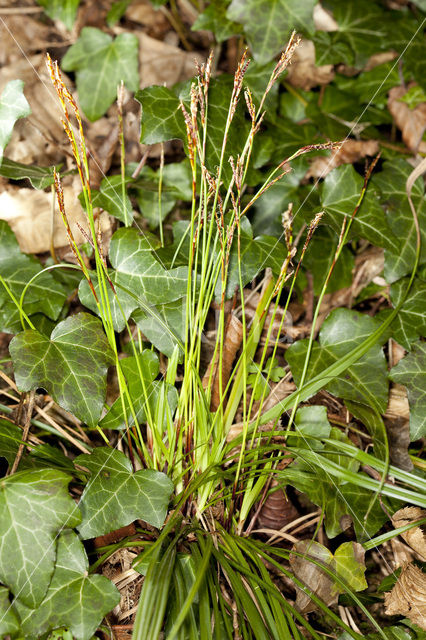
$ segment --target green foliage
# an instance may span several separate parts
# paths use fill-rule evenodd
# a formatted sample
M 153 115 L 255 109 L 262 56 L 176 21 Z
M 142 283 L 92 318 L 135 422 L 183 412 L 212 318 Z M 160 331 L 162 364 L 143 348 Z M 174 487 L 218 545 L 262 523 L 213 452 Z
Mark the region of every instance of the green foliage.
M 424 436 L 426 432 L 426 348 L 425 343 L 419 341 L 413 345 L 411 353 L 406 356 L 390 371 L 389 378 L 394 382 L 405 385 L 407 388 L 410 407 L 410 436 L 411 440 L 416 440 Z
M 122 190 L 122 177 L 118 175 L 103 178 L 99 190 L 92 190 L 92 198 L 93 206 L 102 208 L 122 222 L 129 227 L 133 220 L 133 214 L 131 202 L 125 191 L 124 200 Z
M 46 14 L 53 20 L 59 20 L 63 22 L 68 30 L 72 29 L 80 2 L 80 0 L 37 0 L 38 4 L 44 8 Z
M 141 136 L 140 141 L 145 144 L 152 144 L 178 138 L 184 140 L 186 139 L 185 125 L 182 113 L 179 106 L 179 99 L 171 90 L 165 87 L 153 86 L 136 92 L 135 97 L 142 105 Z
M 27 284 L 36 276 L 27 289 L 24 300 L 23 309 L 27 315 L 40 312 L 53 320 L 57 320 L 65 301 L 67 293 L 65 288 L 53 277 L 52 273 L 43 271 L 40 262 L 31 256 L 21 253 L 18 243 L 8 224 L 0 219 L 0 274 L 18 302 L 23 291 Z M 21 326 L 19 311 L 5 288 L 0 283 L 0 330 L 15 333 L 20 330 Z
M 57 541 L 56 563 L 50 584 L 43 600 L 35 610 L 27 606 L 18 600 L 13 606 L 15 612 L 19 615 L 21 622 L 21 629 L 27 639 L 36 640 L 41 634 L 61 626 L 67 626 L 76 640 L 90 640 L 105 615 L 120 602 L 120 593 L 110 580 L 103 576 L 97 575 L 88 576 L 89 563 L 83 545 L 74 532 L 68 530 L 61 533 Z
M 308 380 L 334 362 L 336 362 L 373 332 L 378 325 L 378 321 L 360 313 L 346 309 L 341 308 L 333 311 L 324 322 L 320 331 L 318 343 L 314 344 L 309 366 Z M 326 389 L 338 397 L 372 406 L 382 412 L 386 410 L 388 394 L 388 385 L 386 371 L 386 360 L 380 345 L 376 344 L 355 364 L 347 368 L 345 372 L 326 385 Z M 300 340 L 288 348 L 286 356 L 291 368 L 296 384 L 299 382 L 307 350 L 308 340 Z
M 83 421 L 92 426 L 98 422 L 103 406 L 106 390 L 106 375 L 108 366 L 113 363 L 111 351 L 98 319 L 86 313 L 79 313 L 58 324 L 53 331 L 49 339 L 34 330 L 28 330 L 16 335 L 9 346 L 14 365 L 15 377 L 19 390 L 26 391 L 40 387 L 45 388 L 60 405 L 71 411 Z
M 325 179 L 322 194 L 322 205 L 325 209 L 324 221 L 330 224 L 339 234 L 344 219 L 351 215 L 355 208 L 359 198 L 364 181 L 351 165 L 344 165 L 331 171 Z M 356 216 L 351 229 L 351 236 L 357 235 L 367 239 L 373 244 L 396 252 L 399 247 L 399 243 L 389 227 L 384 214 L 377 199 L 368 192 Z
M 392 337 L 408 351 L 412 343 L 421 336 L 426 336 L 426 318 L 425 314 L 426 304 L 426 283 L 418 278 L 416 278 L 404 303 L 400 311 L 391 326 Z M 407 288 L 408 278 L 404 278 L 391 285 L 390 292 L 390 296 L 393 306 L 396 307 L 400 302 Z
M 41 167 L 33 165 L 28 165 L 13 161 L 3 156 L 3 160 L 0 166 L 0 176 L 6 178 L 15 180 L 28 179 L 30 180 L 32 186 L 37 189 L 44 189 L 54 183 L 53 171 L 53 167 Z M 59 171 L 62 165 L 56 166 L 56 170 Z
M 65 527 L 72 528 L 80 522 L 81 516 L 74 502 L 68 494 L 67 489 L 70 477 L 65 473 L 48 469 L 42 470 L 24 471 L 3 479 L 0 488 L 0 508 L 2 515 L 0 522 L 0 533 L 2 541 L 0 549 L 0 579 L 24 605 L 33 609 L 39 606 L 45 596 L 53 574 L 56 555 L 55 541 L 58 533 Z
M 78 504 L 82 514 L 82 521 L 78 528 L 81 538 L 86 539 L 105 534 L 131 523 L 136 519 L 141 519 L 158 528 L 163 525 L 167 512 L 167 508 L 174 485 L 166 475 L 153 469 L 145 469 L 133 473 L 131 461 L 121 452 L 107 447 L 98 447 L 89 455 L 81 455 L 76 459 L 76 463 L 90 470 L 91 477 Z
M 259 365 L 254 362 L 250 364 L 248 369 L 249 373 L 246 380 L 253 386 L 253 396 L 255 401 L 259 401 L 262 396 L 267 397 L 271 390 L 268 380 L 275 382 L 278 382 L 285 374 L 284 368 L 279 366 L 276 359 L 269 358 L 263 366 L 263 369 L 260 369 Z
M 231 0 L 212 0 L 204 11 L 200 13 L 193 25 L 191 30 L 209 30 L 213 32 L 215 37 L 218 42 L 223 42 L 232 36 L 242 33 L 241 25 L 231 20 L 227 16 L 227 10 Z
M 131 91 L 136 91 L 139 83 L 138 68 L 138 40 L 133 34 L 125 33 L 118 35 L 114 40 L 107 34 L 93 27 L 84 27 L 77 42 L 69 48 L 62 61 L 62 68 L 66 71 L 75 71 L 77 87 L 81 106 L 88 119 L 92 121 L 99 119 L 107 110 L 116 98 L 117 94 L 117 87 L 122 80 Z
M 232 0 L 227 13 L 228 18 L 243 25 L 245 35 L 253 53 L 255 60 L 262 64 L 268 62 L 281 51 L 285 42 L 293 29 L 310 32 L 314 31 L 313 10 L 317 0 L 306 0 L 302 2 L 295 0 Z
M 24 83 L 20 80 L 11 80 L 4 88 L 0 98 L 0 166 L 2 161 L 4 151 L 11 137 L 13 128 L 18 119 L 28 116 L 31 112 L 30 107 L 24 95 L 23 90 Z

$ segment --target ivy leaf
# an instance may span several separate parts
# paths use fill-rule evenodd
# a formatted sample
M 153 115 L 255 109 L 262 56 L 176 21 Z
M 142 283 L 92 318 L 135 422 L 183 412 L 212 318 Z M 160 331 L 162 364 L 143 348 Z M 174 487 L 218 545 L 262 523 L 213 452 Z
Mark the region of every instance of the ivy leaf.
M 211 0 L 208 6 L 203 12 L 199 14 L 195 22 L 191 28 L 193 31 L 202 30 L 208 30 L 212 31 L 217 42 L 222 42 L 235 35 L 240 34 L 242 30 L 241 25 L 227 18 L 227 10 L 231 0 Z
M 338 239 L 330 228 L 325 226 L 317 229 L 309 245 L 304 261 L 305 266 L 310 270 L 313 276 L 313 287 L 314 295 L 318 296 L 322 289 L 326 277 L 333 261 L 335 253 L 337 247 Z M 352 283 L 352 276 L 355 264 L 353 253 L 347 247 L 343 247 L 340 258 L 337 262 L 331 276 L 327 289 L 327 293 L 332 293 L 346 287 L 349 287 Z
M 416 277 L 411 287 L 409 293 L 400 310 L 397 316 L 391 325 L 392 337 L 402 346 L 409 351 L 412 343 L 420 337 L 426 336 L 426 283 Z M 407 288 L 409 278 L 404 278 L 391 285 L 390 294 L 392 304 L 395 308 L 399 303 Z
M 3 479 L 0 488 L 0 534 L 2 542 L 0 549 L 0 581 L 9 588 L 20 601 L 33 609 L 38 607 L 45 595 L 53 573 L 56 554 L 55 540 L 58 532 L 65 527 L 74 528 L 80 521 L 80 512 L 66 490 L 71 476 L 59 471 L 45 469 L 20 472 Z
M 53 171 L 54 166 L 45 167 L 41 167 L 33 165 L 28 165 L 11 160 L 5 157 L 0 165 L 0 176 L 14 180 L 28 179 L 33 187 L 37 189 L 44 189 L 54 183 Z M 55 167 L 58 172 L 62 165 L 60 164 Z
M 21 252 L 15 236 L 6 221 L 0 220 L 0 272 L 15 297 L 19 301 L 23 289 L 34 276 L 42 271 L 42 267 L 38 260 Z M 66 299 L 67 293 L 64 287 L 53 277 L 52 273 L 46 272 L 35 279 L 28 288 L 24 300 L 23 309 L 29 315 L 36 312 L 41 312 L 53 320 L 57 319 Z M 21 328 L 16 306 L 3 286 L 0 284 L 0 330 L 8 332 L 15 333 Z
M 178 398 L 176 388 L 161 381 L 154 380 L 159 370 L 158 359 L 155 353 L 149 350 L 144 350 L 139 356 L 139 367 L 135 357 L 124 358 L 120 363 L 127 382 L 129 394 L 137 421 L 141 423 L 147 421 L 147 412 L 149 411 L 152 417 L 156 417 L 159 400 L 162 394 L 166 393 L 168 409 L 172 416 L 176 408 Z M 125 396 L 124 400 L 127 422 L 125 419 L 122 400 L 118 398 L 100 423 L 101 429 L 123 429 L 128 423 L 131 427 L 134 423 L 134 415 Z M 164 414 L 163 418 L 165 424 L 168 417 Z M 148 396 L 148 407 L 144 400 Z
M 326 0 L 324 7 L 331 11 L 339 27 L 337 39 L 339 43 L 344 43 L 351 48 L 353 55 L 353 60 L 348 62 L 356 67 L 361 68 L 371 55 L 383 49 L 386 44 L 387 30 L 383 17 L 384 12 L 377 4 L 368 0 L 360 0 L 356 3 L 348 2 L 341 2 L 341 0 Z M 333 64 L 342 61 L 336 59 Z M 332 33 L 333 43 L 335 37 Z
M 412 441 L 416 440 L 426 435 L 426 344 L 419 341 L 413 345 L 412 351 L 395 366 L 390 372 L 389 377 L 393 382 L 402 384 L 406 386 L 408 393 L 408 399 L 410 407 L 410 437 Z
M 129 5 L 131 4 L 132 0 L 119 0 L 112 4 L 110 9 L 108 12 L 106 20 L 109 28 L 113 27 L 124 15 Z
M 49 339 L 35 330 L 27 330 L 15 336 L 10 345 L 10 352 L 13 359 L 16 383 L 21 392 L 40 387 L 44 387 L 60 405 L 91 426 L 95 426 L 99 420 L 105 398 L 107 367 L 113 363 L 112 352 L 99 320 L 86 313 L 79 313 L 58 324 L 53 331 Z
M 368 71 L 359 74 L 355 79 L 351 78 L 339 77 L 339 88 L 352 93 L 352 107 L 359 107 L 359 103 L 355 105 L 353 99 L 353 94 L 359 97 L 360 103 L 373 103 L 385 108 L 387 101 L 387 94 L 392 87 L 399 85 L 401 81 L 398 71 L 398 66 L 394 60 L 386 63 L 379 65 Z
M 341 544 L 336 550 L 334 554 L 334 564 L 337 575 L 338 573 L 354 591 L 361 591 L 367 588 L 368 586 L 365 576 L 366 567 L 364 561 L 364 551 L 361 545 L 350 541 Z M 336 585 L 339 591 L 344 592 L 344 589 Z
M 20 622 L 18 617 L 11 605 L 9 598 L 9 593 L 7 588 L 0 586 L 0 637 L 4 638 L 8 636 L 13 637 L 20 631 Z
M 120 601 L 120 594 L 114 584 L 104 576 L 98 575 L 88 575 L 89 564 L 85 550 L 77 535 L 71 531 L 65 531 L 60 535 L 57 545 L 57 559 L 53 576 L 45 597 L 36 610 L 31 609 L 18 601 L 14 601 L 14 609 L 19 615 L 21 619 L 21 629 L 27 638 L 35 639 L 47 632 L 60 626 L 66 626 L 72 633 L 73 638 L 77 640 L 90 640 L 104 616 L 114 608 Z
M 256 62 L 263 63 L 268 62 L 285 47 L 286 42 L 291 30 L 296 29 L 312 32 L 314 31 L 313 10 L 317 0 L 306 0 L 302 2 L 295 0 L 232 0 L 227 13 L 228 19 L 242 24 L 246 36 Z
M 23 88 L 24 84 L 22 80 L 12 80 L 6 84 L 0 98 L 0 164 L 1 164 L 4 150 L 11 138 L 13 128 L 17 120 L 27 116 L 31 113 L 31 109 L 23 93 Z
M 15 424 L 4 418 L 0 418 L 0 457 L 4 457 L 7 461 L 9 465 L 12 465 L 15 459 L 22 437 L 22 430 Z
M 309 364 L 307 381 L 338 360 L 367 338 L 378 327 L 378 321 L 373 318 L 352 310 L 340 308 L 331 312 L 322 325 L 319 336 L 319 343 L 314 343 Z M 386 409 L 388 397 L 388 390 L 386 360 L 380 345 L 376 343 L 367 353 L 341 375 L 324 387 L 337 397 L 372 406 L 384 413 Z M 286 353 L 286 357 L 292 371 L 296 384 L 300 383 L 302 369 L 307 351 L 308 339 L 297 342 L 290 346 Z
M 135 97 L 142 105 L 141 131 L 141 136 L 140 141 L 145 144 L 152 144 L 178 138 L 182 140 L 186 140 L 186 131 L 184 119 L 180 107 L 180 100 L 171 90 L 165 87 L 156 86 L 152 86 L 136 92 Z
M 109 256 L 110 262 L 116 270 L 115 279 L 117 285 L 121 285 L 132 292 L 136 292 L 151 305 L 164 304 L 177 300 L 186 294 L 187 284 L 187 267 L 180 267 L 167 271 L 152 254 L 153 245 L 149 237 L 141 236 L 136 229 L 126 229 L 122 228 L 115 233 L 111 241 Z
M 328 223 L 339 233 L 344 219 L 351 216 L 361 193 L 363 182 L 362 178 L 356 172 L 352 165 L 347 164 L 335 169 L 326 176 L 323 187 L 322 196 L 322 204 L 326 211 L 324 221 Z M 373 195 L 368 191 L 351 227 L 351 236 L 358 235 L 368 240 L 376 246 L 384 247 L 393 251 L 398 251 L 399 243 L 389 227 L 378 201 Z
M 186 305 L 186 296 L 177 301 L 162 305 L 157 305 L 155 309 L 151 309 L 149 313 L 139 308 L 132 316 L 138 326 L 149 341 L 162 353 L 171 358 L 175 347 L 179 342 L 184 343 L 185 335 Z M 180 347 L 180 357 L 183 351 Z
M 84 454 L 77 457 L 75 463 L 88 468 L 92 475 L 84 491 L 79 504 L 82 515 L 82 522 L 78 529 L 83 539 L 99 536 L 129 524 L 137 519 L 141 519 L 158 528 L 163 525 L 167 512 L 167 508 L 173 488 L 172 481 L 163 473 L 149 468 L 133 473 L 131 462 L 122 452 L 106 447 L 98 447 L 89 455 Z
M 406 183 L 408 177 L 412 171 L 412 167 L 403 158 L 396 158 L 384 163 L 382 171 L 373 176 L 372 185 L 379 190 L 381 197 L 381 202 L 386 214 L 389 225 L 396 237 L 401 239 L 397 250 L 385 249 L 385 258 L 384 273 L 386 281 L 390 284 L 411 273 L 414 266 L 417 240 L 415 224 L 407 198 Z M 414 184 L 412 191 L 412 198 L 418 217 L 421 236 L 421 245 L 420 264 L 426 262 L 426 202 L 424 196 L 424 183 L 420 176 Z
M 72 30 L 80 0 L 37 0 L 37 3 L 44 8 L 46 14 L 53 20 L 59 20 L 63 22 L 68 30 Z
M 307 495 L 313 503 L 324 509 L 325 513 L 325 528 L 328 538 L 335 538 L 342 530 L 342 516 L 349 515 L 352 519 L 358 540 L 362 541 L 371 538 L 387 520 L 387 516 L 383 511 L 377 501 L 371 509 L 372 492 L 368 489 L 348 483 L 344 484 L 340 483 L 332 476 L 325 471 L 322 464 L 310 465 L 310 459 L 313 455 L 320 456 L 315 451 L 298 449 L 298 462 L 291 465 L 285 470 L 277 474 L 284 483 L 289 484 Z M 305 461 L 304 468 L 300 467 L 299 460 Z M 369 515 L 367 519 L 363 517 L 369 510 Z
M 116 98 L 118 86 L 122 80 L 130 91 L 136 91 L 139 85 L 138 64 L 138 40 L 135 35 L 128 33 L 122 33 L 113 40 L 109 35 L 93 27 L 84 27 L 81 31 L 79 39 L 68 50 L 62 61 L 62 68 L 66 71 L 75 71 L 77 88 L 81 107 L 89 120 L 94 121 L 103 116 Z
M 133 212 L 131 202 L 125 190 L 123 200 L 122 183 L 122 179 L 121 175 L 115 175 L 103 179 L 99 190 L 92 190 L 92 201 L 94 207 L 100 207 L 119 220 L 129 227 L 133 220 Z

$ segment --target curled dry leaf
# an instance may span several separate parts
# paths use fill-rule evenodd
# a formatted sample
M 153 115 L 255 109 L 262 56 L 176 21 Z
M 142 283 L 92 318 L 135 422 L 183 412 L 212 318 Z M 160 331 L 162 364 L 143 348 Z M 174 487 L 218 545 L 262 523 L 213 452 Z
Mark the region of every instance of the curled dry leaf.
M 269 494 L 259 512 L 257 519 L 257 527 L 279 531 L 283 527 L 294 520 L 298 517 L 298 511 L 280 487 Z M 274 478 L 271 483 L 271 488 L 277 487 L 278 483 Z
M 233 314 L 231 314 L 227 325 L 223 347 L 221 380 L 222 390 L 226 387 L 232 368 L 235 357 L 241 345 L 243 338 L 243 326 L 239 319 Z M 219 382 L 221 377 L 218 375 L 219 355 L 217 352 L 216 357 L 211 360 L 205 373 L 203 379 L 203 387 L 207 388 L 211 376 L 212 380 L 211 385 L 211 410 L 216 411 L 220 404 Z
M 397 528 L 413 523 L 426 517 L 426 510 L 415 506 L 410 507 L 406 507 L 399 510 L 392 516 L 392 523 L 396 529 Z M 422 559 L 426 561 L 426 538 L 423 530 L 419 527 L 413 527 L 404 533 L 400 534 L 401 536 L 410 547 L 420 555 Z
M 335 73 L 332 64 L 317 66 L 315 64 L 315 47 L 313 42 L 308 40 L 302 40 L 301 44 L 297 48 L 293 56 L 291 65 L 288 68 L 288 80 L 293 86 L 301 88 L 308 91 L 315 86 L 328 84 L 333 80 Z
M 194 74 L 194 59 L 198 59 L 201 65 L 203 61 L 202 56 L 198 55 L 193 52 L 188 53 L 177 47 L 165 43 L 150 37 L 143 33 L 136 33 L 140 43 L 139 50 L 139 60 L 140 64 L 139 71 L 141 82 L 140 89 L 153 85 L 158 85 L 170 87 L 177 83 L 191 78 Z
M 349 139 L 342 144 L 341 148 L 333 151 L 330 157 L 319 157 L 314 160 L 306 174 L 305 178 L 323 178 L 335 168 L 343 164 L 352 164 L 367 156 L 373 156 L 377 154 L 379 150 L 379 143 L 375 140 L 357 140 Z
M 402 615 L 421 628 L 426 630 L 426 574 L 421 571 L 415 564 L 407 563 L 403 565 L 401 573 L 396 583 L 391 592 L 385 594 L 385 604 L 386 608 L 385 613 L 388 615 Z
M 21 249 L 24 253 L 41 253 L 50 251 L 53 231 L 53 244 L 55 248 L 68 246 L 68 239 L 63 221 L 55 203 L 55 213 L 52 221 L 52 194 L 33 189 L 9 187 L 8 190 L 0 194 L 0 218 L 8 222 L 16 236 Z M 65 210 L 76 242 L 80 244 L 88 241 L 79 229 L 77 223 L 87 230 L 87 219 L 80 205 L 75 191 L 72 186 L 64 187 Z M 101 229 L 103 233 L 109 231 L 110 227 L 109 217 L 105 212 L 101 217 Z
M 426 103 L 422 103 L 413 109 L 410 109 L 408 105 L 400 100 L 415 83 L 410 83 L 407 88 L 401 86 L 392 88 L 389 92 L 388 101 L 388 108 L 397 126 L 401 131 L 403 141 L 412 152 L 417 153 L 426 153 L 426 142 L 421 141 L 426 128 Z

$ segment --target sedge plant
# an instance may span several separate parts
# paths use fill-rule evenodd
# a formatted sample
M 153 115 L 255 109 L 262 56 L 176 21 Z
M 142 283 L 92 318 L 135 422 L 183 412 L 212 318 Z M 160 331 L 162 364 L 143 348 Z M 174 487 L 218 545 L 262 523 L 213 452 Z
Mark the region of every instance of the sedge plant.
M 114 284 L 107 264 L 92 198 L 86 145 L 78 107 L 62 81 L 57 64 L 48 58 L 48 66 L 64 112 L 63 126 L 69 139 L 81 181 L 95 268 L 88 270 L 67 221 L 60 176 L 55 174 L 57 200 L 75 257 L 90 288 L 114 357 L 124 418 L 127 449 L 133 463 L 167 472 L 175 486 L 172 512 L 158 537 L 141 532 L 138 541 L 128 540 L 103 548 L 104 554 L 93 566 L 93 570 L 120 546 L 143 547 L 133 566 L 145 576 L 133 632 L 135 640 L 180 639 L 267 638 L 282 639 L 322 636 L 279 590 L 268 567 L 284 576 L 312 597 L 320 611 L 336 626 L 358 640 L 360 635 L 348 626 L 288 569 L 289 552 L 257 541 L 244 534 L 251 511 L 266 494 L 271 474 L 287 483 L 295 471 L 280 470 L 279 461 L 301 458 L 309 465 L 348 482 L 360 483 L 359 475 L 337 465 L 309 446 L 288 448 L 284 438 L 291 433 L 297 405 L 325 385 L 368 350 L 392 320 L 323 374 L 305 382 L 318 312 L 332 272 L 367 187 L 368 175 L 357 207 L 342 228 L 337 250 L 318 302 L 299 390 L 271 409 L 261 411 L 267 393 L 264 386 L 258 405 L 248 393 L 249 369 L 255 358 L 258 365 L 255 388 L 272 349 L 265 382 L 269 380 L 286 313 L 306 251 L 323 213 L 313 218 L 296 262 L 297 247 L 290 215 L 284 221 L 285 256 L 278 274 L 265 274 L 252 321 L 248 321 L 245 297 L 245 279 L 242 252 L 245 217 L 259 197 L 291 170 L 291 160 L 313 150 L 338 148 L 337 142 L 306 146 L 281 162 L 254 193 L 248 194 L 246 183 L 255 139 L 261 132 L 266 97 L 290 62 L 299 39 L 293 34 L 271 75 L 257 107 L 244 80 L 249 61 L 245 51 L 235 73 L 217 168 L 209 164 L 209 91 L 211 83 L 212 55 L 198 70 L 197 78 L 191 85 L 188 103 L 179 105 L 186 129 L 186 152 L 191 166 L 192 198 L 189 222 L 171 264 L 184 247 L 187 251 L 187 279 L 184 311 L 184 340 L 179 339 L 153 306 L 136 292 Z M 132 297 L 142 310 L 153 317 L 177 345 L 167 363 L 166 383 L 153 400 L 143 372 L 142 341 L 138 340 L 120 302 L 121 291 Z M 361 479 L 374 496 L 379 493 L 424 506 L 415 475 L 392 468 L 402 487 L 383 484 L 390 464 L 341 441 L 328 441 L 323 445 L 340 449 L 344 455 L 357 456 L 379 471 L 383 480 Z M 142 388 L 145 424 L 140 423 L 122 366 L 114 326 L 111 300 L 115 301 L 123 316 Z M 230 315 L 228 299 L 241 307 L 242 345 L 228 375 L 224 376 Z M 236 112 L 246 103 L 250 131 L 239 149 L 229 148 L 229 136 Z M 217 307 L 216 337 L 207 373 L 201 370 L 205 331 L 214 301 Z M 322 566 L 361 609 L 379 633 L 384 634 L 343 577 Z M 123 203 L 125 195 L 125 172 L 122 110 L 119 106 L 122 157 L 121 170 Z M 164 154 L 162 150 L 159 191 L 160 243 L 164 246 L 161 207 Z M 168 403 L 167 386 L 179 385 L 179 396 L 175 412 Z M 284 410 L 292 410 L 286 432 L 274 430 Z M 230 268 L 237 263 L 237 288 L 229 290 Z M 279 310 L 282 318 L 277 335 L 272 340 L 272 326 Z M 109 443 L 109 435 L 98 428 L 102 439 Z M 272 421 L 270 431 L 262 431 L 261 426 Z M 239 409 L 243 418 L 236 424 Z M 268 312 L 272 318 L 265 327 Z M 261 345 L 262 332 L 267 336 Z

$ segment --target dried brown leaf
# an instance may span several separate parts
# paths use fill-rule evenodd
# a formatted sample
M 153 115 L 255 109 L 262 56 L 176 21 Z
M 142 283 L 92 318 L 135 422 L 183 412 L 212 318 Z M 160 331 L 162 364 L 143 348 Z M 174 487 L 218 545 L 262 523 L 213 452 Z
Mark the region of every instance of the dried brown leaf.
M 283 489 L 279 488 L 269 494 L 259 512 L 257 519 L 257 526 L 260 528 L 265 528 L 278 531 L 283 527 L 297 518 L 299 514 L 296 508 L 286 495 Z M 271 483 L 271 488 L 277 487 L 278 483 L 274 478 Z
M 413 523 L 426 517 L 426 510 L 413 506 L 399 509 L 392 517 L 392 523 L 396 529 L 397 528 Z M 424 533 L 420 527 L 413 527 L 404 533 L 400 534 L 407 544 L 422 557 L 422 559 L 426 561 L 426 538 Z
M 359 140 L 347 139 L 342 145 L 340 149 L 333 151 L 330 157 L 321 157 L 315 158 L 306 174 L 305 178 L 322 178 L 335 168 L 343 164 L 352 164 L 367 156 L 373 156 L 377 154 L 379 150 L 379 146 L 377 140 Z
M 143 33 L 136 33 L 140 44 L 139 53 L 141 88 L 147 87 L 151 85 L 164 85 L 170 87 L 175 84 L 190 78 L 194 75 L 195 66 L 194 59 L 198 59 L 200 65 L 203 61 L 202 56 L 193 52 L 188 53 L 177 47 L 150 37 Z
M 233 314 L 231 314 L 227 326 L 223 343 L 222 365 L 221 380 L 222 390 L 226 387 L 232 368 L 235 357 L 241 345 L 243 338 L 243 326 L 239 319 Z M 215 358 L 211 360 L 205 373 L 203 379 L 203 387 L 207 388 L 210 378 L 212 379 L 211 394 L 211 410 L 216 411 L 220 404 L 220 378 L 218 369 L 219 365 L 219 354 L 217 353 Z
M 415 83 L 410 83 L 407 88 L 400 86 L 394 87 L 389 91 L 388 100 L 388 108 L 397 126 L 401 131 L 403 141 L 412 152 L 417 153 L 426 153 L 426 142 L 421 140 L 426 128 L 426 103 L 419 104 L 415 109 L 410 109 L 408 105 L 400 100 L 405 94 Z
M 385 613 L 388 615 L 402 615 L 406 617 L 421 628 L 426 630 L 426 574 L 413 564 L 408 563 L 403 565 L 401 573 L 396 583 L 391 592 L 385 594 L 385 604 L 386 608 Z
M 57 207 L 52 221 L 52 194 L 33 189 L 10 187 L 0 194 L 0 218 L 8 222 L 15 234 L 22 251 L 26 253 L 41 253 L 50 251 L 53 231 L 53 247 L 65 247 L 69 244 L 65 227 Z M 64 187 L 64 196 L 66 213 L 75 239 L 77 243 L 85 243 L 86 239 L 79 229 L 78 224 L 88 231 L 87 219 L 79 203 L 76 192 L 72 186 Z M 103 234 L 108 233 L 110 229 L 110 220 L 108 214 L 101 214 L 101 229 Z
M 303 40 L 297 48 L 292 59 L 292 63 L 288 68 L 288 74 L 287 79 L 293 86 L 308 90 L 315 86 L 328 84 L 333 80 L 335 73 L 332 64 L 319 66 L 315 66 L 315 48 L 313 42 L 308 40 Z
M 315 564 L 308 560 L 310 556 L 326 565 L 330 565 L 333 560 L 332 554 L 322 545 L 310 540 L 302 540 L 294 545 L 293 550 L 301 554 L 306 554 L 308 557 L 302 557 L 291 554 L 289 559 L 292 570 L 297 578 L 299 579 L 308 587 L 328 606 L 336 604 L 338 600 L 338 594 L 337 590 L 333 590 L 333 580 Z M 306 614 L 316 610 L 317 606 L 307 594 L 298 587 L 296 587 L 296 607 L 302 614 Z

